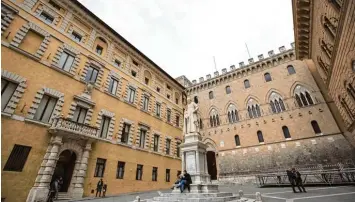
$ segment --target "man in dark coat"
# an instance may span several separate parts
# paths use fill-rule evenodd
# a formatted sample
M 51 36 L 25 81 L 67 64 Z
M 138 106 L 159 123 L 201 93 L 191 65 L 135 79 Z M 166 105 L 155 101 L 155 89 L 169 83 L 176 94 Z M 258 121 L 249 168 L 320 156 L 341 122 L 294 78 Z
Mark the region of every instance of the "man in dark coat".
M 96 198 L 99 192 L 99 196 L 100 198 L 101 194 L 103 186 L 103 182 L 102 177 L 97 184 L 96 193 Z
M 306 192 L 305 188 L 304 188 L 302 180 L 301 175 L 295 168 L 292 168 L 292 171 L 295 176 L 295 179 L 296 185 L 301 193 L 302 192 L 303 189 L 303 192 Z M 301 189 L 302 187 L 302 190 Z
M 292 187 L 294 193 L 297 193 L 295 189 L 295 181 L 296 177 L 294 173 L 293 173 L 291 169 L 287 170 L 286 170 L 288 178 L 289 181 Z
M 184 175 L 183 179 L 186 180 L 185 185 L 186 187 L 182 186 L 182 190 L 183 190 L 187 187 L 189 192 L 190 192 L 190 184 L 192 184 L 192 180 L 190 174 L 186 172 L 188 171 L 184 170 Z

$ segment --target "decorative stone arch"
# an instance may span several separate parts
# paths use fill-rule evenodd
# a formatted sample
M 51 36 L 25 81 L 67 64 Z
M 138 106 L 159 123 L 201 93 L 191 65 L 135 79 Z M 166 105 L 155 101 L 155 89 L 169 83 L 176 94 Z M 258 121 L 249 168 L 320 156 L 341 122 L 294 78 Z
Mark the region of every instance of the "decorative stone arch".
M 44 87 L 42 89 L 38 90 L 36 94 L 32 104 L 28 112 L 27 118 L 29 119 L 33 119 L 35 115 L 41 101 L 45 93 L 46 94 L 58 98 L 58 100 L 52 114 L 50 120 L 49 118 L 49 123 L 52 123 L 52 119 L 57 116 L 61 113 L 64 102 L 64 93 L 62 93 L 56 90 L 50 88 Z
M 305 83 L 299 82 L 300 81 L 295 81 L 292 85 L 290 89 L 289 97 L 290 95 L 290 97 L 294 97 L 295 92 L 296 88 L 298 85 L 302 86 L 307 89 L 310 93 L 311 94 L 315 91 L 313 87 Z
M 97 128 L 101 128 L 100 127 L 102 121 L 102 117 L 104 116 L 108 116 L 107 117 L 111 118 L 109 127 L 106 139 L 112 140 L 113 133 L 115 125 L 115 113 L 113 112 L 111 112 L 105 109 L 102 109 L 99 113 L 97 118 L 96 125 Z M 99 133 L 101 132 L 101 129 L 97 131 L 97 137 L 99 137 Z
M 41 58 L 47 49 L 50 42 L 50 38 L 51 36 L 48 32 L 32 22 L 29 22 L 21 27 L 19 31 L 16 34 L 11 43 L 11 45 L 16 46 L 14 47 L 19 47 L 19 46 L 27 34 L 29 30 L 32 30 L 41 35 L 44 36 L 44 39 L 40 45 L 39 49 L 36 52 L 35 56 L 39 58 Z
M 67 52 L 68 52 L 72 55 L 75 56 L 74 61 L 72 65 L 69 73 L 73 75 L 73 77 L 76 73 L 77 68 L 78 69 L 80 62 L 81 57 L 80 52 L 80 51 L 73 47 L 65 43 L 63 43 L 58 49 L 54 56 L 52 60 L 53 65 L 59 68 L 59 62 L 62 55 L 64 51 Z
M 18 75 L 3 69 L 1 71 L 1 77 L 13 82 L 17 83 L 18 85 L 15 90 L 9 101 L 7 105 L 3 111 L 6 113 L 13 114 L 21 98 L 22 97 L 27 86 L 26 81 L 26 79 Z
M 58 153 L 59 156 L 63 151 L 67 150 L 71 150 L 71 151 L 75 152 L 75 153 L 77 157 L 77 161 L 79 161 L 79 163 L 83 153 L 83 146 L 81 146 L 79 142 L 71 140 L 72 141 L 65 142 L 62 144 Z
M 212 151 L 216 153 L 217 155 L 218 153 L 217 147 L 218 149 L 218 147 L 214 140 L 211 140 L 213 139 L 206 137 L 208 138 L 203 139 L 203 143 L 206 144 L 207 148 L 206 151 Z
M 229 100 L 225 106 L 223 111 L 227 113 L 230 105 L 234 105 L 237 110 L 239 109 L 239 108 L 236 102 L 235 102 L 231 100 L 230 101 Z
M 277 94 L 283 99 L 287 97 L 287 95 L 286 95 L 280 91 L 276 89 L 272 88 L 266 93 L 266 95 L 264 99 L 267 104 L 270 100 L 270 97 L 271 99 L 273 93 L 276 93 Z
M 260 101 L 256 96 L 252 95 L 248 95 L 246 99 L 244 101 L 244 107 L 245 105 L 247 109 L 247 107 L 250 102 L 254 102 L 256 104 L 260 104 Z
M 41 19 L 40 16 L 42 12 L 44 12 L 48 14 L 49 15 L 54 18 L 53 22 L 51 24 L 55 25 L 54 26 L 58 25 L 58 24 L 62 17 L 58 14 L 52 9 L 46 5 L 41 3 L 40 3 L 38 7 L 37 7 L 35 12 L 35 16 L 45 23 L 48 24 L 50 24 L 46 21 Z

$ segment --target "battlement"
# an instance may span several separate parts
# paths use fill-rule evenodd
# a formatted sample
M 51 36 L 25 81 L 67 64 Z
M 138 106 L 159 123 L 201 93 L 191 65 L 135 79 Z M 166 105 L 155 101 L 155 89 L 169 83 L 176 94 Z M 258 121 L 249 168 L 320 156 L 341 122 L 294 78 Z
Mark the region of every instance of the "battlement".
M 262 67 L 267 66 L 275 66 L 279 64 L 281 62 L 287 60 L 293 59 L 295 58 L 294 51 L 295 46 L 294 42 L 290 44 L 292 48 L 288 49 L 287 50 L 285 46 L 281 46 L 278 48 L 279 52 L 280 53 L 275 54 L 274 50 L 272 50 L 268 51 L 268 57 L 264 58 L 263 54 L 258 55 L 258 61 L 254 61 L 254 58 L 249 58 L 248 60 L 248 64 L 246 65 L 243 61 L 239 62 L 239 66 L 237 69 L 235 65 L 231 65 L 229 72 L 227 68 L 223 68 L 221 74 L 217 71 L 214 72 L 212 78 L 211 74 L 207 74 L 205 78 L 204 77 L 200 77 L 198 81 L 196 80 L 192 80 L 192 86 L 187 87 L 190 88 L 194 86 L 202 83 L 207 82 L 216 78 L 225 76 L 229 74 L 235 73 L 239 71 L 244 71 L 249 68 L 257 67 L 262 66 Z

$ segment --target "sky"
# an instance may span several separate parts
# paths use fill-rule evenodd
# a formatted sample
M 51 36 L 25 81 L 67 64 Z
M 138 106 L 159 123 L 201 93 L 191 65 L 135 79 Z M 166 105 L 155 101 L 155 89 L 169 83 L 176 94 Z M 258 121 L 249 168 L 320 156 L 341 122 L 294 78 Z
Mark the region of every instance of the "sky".
M 268 50 L 274 50 L 277 54 L 280 46 L 284 45 L 287 49 L 291 48 L 290 43 L 294 41 L 292 11 L 291 0 L 162 0 L 78 0 L 143 53 L 173 77 L 184 75 L 191 80 L 211 74 L 217 70 L 221 72 L 223 68 L 228 68 L 234 64 L 237 68 L 242 60 L 246 65 L 249 57 L 246 46 L 247 45 L 250 55 L 256 61 L 258 55 L 263 53 L 266 58 Z M 215 56 L 216 68 L 214 62 Z

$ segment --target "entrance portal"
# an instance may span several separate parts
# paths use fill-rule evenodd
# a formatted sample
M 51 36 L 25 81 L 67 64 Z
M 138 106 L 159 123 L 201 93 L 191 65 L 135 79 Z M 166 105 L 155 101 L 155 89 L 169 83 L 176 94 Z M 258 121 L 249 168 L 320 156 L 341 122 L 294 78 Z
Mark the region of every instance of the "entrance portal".
M 60 177 L 64 178 L 63 179 L 63 184 L 60 189 L 59 191 L 62 192 L 67 192 L 72 178 L 73 171 L 75 166 L 76 156 L 75 152 L 74 152 L 70 150 L 64 150 L 60 155 L 53 175 L 52 180 L 54 180 Z
M 211 180 L 217 180 L 217 174 L 216 157 L 215 152 L 211 151 L 208 151 L 207 154 L 207 159 L 208 173 L 211 177 Z

